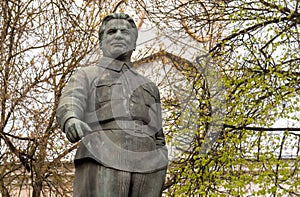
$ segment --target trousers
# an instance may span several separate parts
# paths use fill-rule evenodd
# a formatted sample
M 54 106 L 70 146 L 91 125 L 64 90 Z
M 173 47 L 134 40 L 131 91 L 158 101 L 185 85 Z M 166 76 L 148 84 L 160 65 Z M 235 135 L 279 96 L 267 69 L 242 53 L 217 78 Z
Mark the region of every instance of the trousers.
M 88 159 L 75 165 L 75 173 L 74 184 L 73 197 L 161 197 L 165 178 L 166 174 L 166 169 L 160 170 L 150 173 L 137 173 L 122 171 L 106 167 L 100 164 L 93 160 Z

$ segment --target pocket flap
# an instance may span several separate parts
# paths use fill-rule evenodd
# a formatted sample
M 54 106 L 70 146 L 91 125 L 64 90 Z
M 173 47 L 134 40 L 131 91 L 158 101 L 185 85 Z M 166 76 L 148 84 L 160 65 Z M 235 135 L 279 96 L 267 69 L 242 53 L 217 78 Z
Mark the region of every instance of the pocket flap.
M 153 88 L 152 89 L 151 85 L 147 84 L 143 84 L 142 86 L 144 90 L 154 97 L 155 97 L 155 92 Z
M 107 86 L 109 87 L 113 85 L 121 85 L 121 82 L 120 81 L 110 80 L 100 80 L 96 81 L 96 87 Z

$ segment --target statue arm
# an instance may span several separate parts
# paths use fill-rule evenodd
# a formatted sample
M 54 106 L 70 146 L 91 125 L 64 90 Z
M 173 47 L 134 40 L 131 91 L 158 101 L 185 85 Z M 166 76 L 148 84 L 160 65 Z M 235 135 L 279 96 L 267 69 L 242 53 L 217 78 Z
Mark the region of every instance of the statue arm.
M 158 89 L 159 88 L 156 88 L 157 94 L 156 94 L 157 96 L 156 101 L 158 110 L 157 108 L 157 126 L 158 126 L 157 128 L 159 129 L 158 132 L 157 131 L 155 138 L 156 136 L 156 142 L 157 148 L 160 148 L 165 147 L 165 137 L 163 132 L 162 119 L 162 111 L 161 106 L 160 95 Z
M 81 120 L 84 115 L 87 104 L 88 91 L 91 87 L 88 87 L 88 79 L 85 72 L 81 69 L 72 75 L 60 98 L 56 113 L 56 116 L 59 124 L 64 132 L 65 132 L 65 125 L 68 120 L 72 118 L 75 118 Z

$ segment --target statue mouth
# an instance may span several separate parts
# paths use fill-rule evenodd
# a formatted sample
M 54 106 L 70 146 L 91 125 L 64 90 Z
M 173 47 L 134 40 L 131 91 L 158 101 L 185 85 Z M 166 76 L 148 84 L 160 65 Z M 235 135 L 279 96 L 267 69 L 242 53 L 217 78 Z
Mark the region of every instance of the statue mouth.
M 122 43 L 112 43 L 112 46 L 116 46 L 119 47 L 117 46 L 122 47 L 126 47 L 126 44 Z

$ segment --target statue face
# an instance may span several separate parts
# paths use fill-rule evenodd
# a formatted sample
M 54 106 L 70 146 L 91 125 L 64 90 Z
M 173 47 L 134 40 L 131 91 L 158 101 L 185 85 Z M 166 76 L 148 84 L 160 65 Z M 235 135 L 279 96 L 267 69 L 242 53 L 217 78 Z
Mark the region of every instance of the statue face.
M 136 45 L 136 36 L 133 29 L 128 21 L 121 19 L 112 19 L 106 24 L 103 36 L 102 44 L 102 48 L 103 54 L 104 56 L 116 59 L 116 58 L 120 59 L 120 56 L 129 56 L 130 59 L 130 57 L 132 52 Z M 129 57 L 127 57 L 122 58 L 125 59 Z

